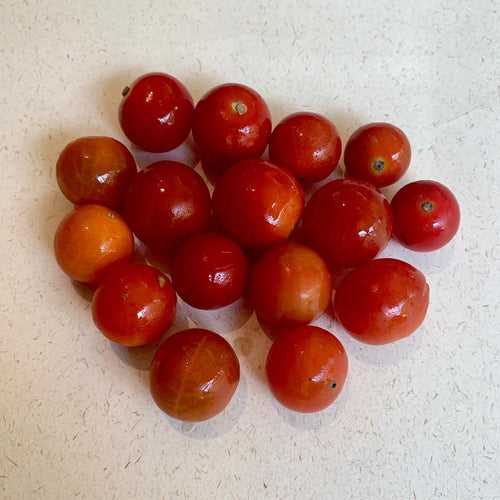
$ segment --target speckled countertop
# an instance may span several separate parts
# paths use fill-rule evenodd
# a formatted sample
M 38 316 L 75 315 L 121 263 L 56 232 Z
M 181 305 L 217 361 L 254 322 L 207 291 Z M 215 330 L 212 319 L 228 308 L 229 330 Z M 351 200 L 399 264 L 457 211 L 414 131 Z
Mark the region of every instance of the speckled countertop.
M 189 499 L 500 500 L 500 152 L 500 5 L 497 0 L 457 1 L 263 1 L 79 1 L 3 0 L 0 4 L 0 482 L 0 499 Z M 376 120 L 392 121 L 406 131 L 413 145 L 414 161 L 405 181 L 429 177 L 445 183 L 455 192 L 462 206 L 462 229 L 452 246 L 431 255 L 412 254 L 392 244 L 383 254 L 403 257 L 426 273 L 431 286 L 431 307 L 425 324 L 413 338 L 379 349 L 354 342 L 327 317 L 319 322 L 337 333 L 350 355 L 350 378 L 340 401 L 324 413 L 305 417 L 290 413 L 274 403 L 263 381 L 263 360 L 270 343 L 246 311 L 200 314 L 181 306 L 176 328 L 198 323 L 222 332 L 235 348 L 242 363 L 242 380 L 235 400 L 221 417 L 195 428 L 170 421 L 152 404 L 147 385 L 148 350 L 133 354 L 113 346 L 98 334 L 91 320 L 88 301 L 56 267 L 51 249 L 55 227 L 70 205 L 57 190 L 54 174 L 56 156 L 67 141 L 80 135 L 109 134 L 121 139 L 116 113 L 121 88 L 137 75 L 150 70 L 168 70 L 186 83 L 196 99 L 213 85 L 226 81 L 240 81 L 258 89 L 270 104 L 275 122 L 290 111 L 315 110 L 333 119 L 345 140 L 359 124 Z

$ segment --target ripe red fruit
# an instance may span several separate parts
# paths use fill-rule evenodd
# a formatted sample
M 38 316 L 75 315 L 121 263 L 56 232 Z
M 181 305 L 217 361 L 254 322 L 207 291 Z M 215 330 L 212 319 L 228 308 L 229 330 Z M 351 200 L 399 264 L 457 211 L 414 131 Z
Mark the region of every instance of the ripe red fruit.
M 389 203 L 384 196 L 369 184 L 351 179 L 341 179 L 332 181 L 316 191 L 308 203 L 304 212 L 302 232 L 306 241 L 323 256 L 326 261 L 334 268 L 354 267 L 376 256 L 387 245 L 392 233 L 392 217 Z
M 196 105 L 193 121 L 193 138 L 200 152 L 203 163 L 209 162 L 216 173 L 220 174 L 231 165 L 243 159 L 259 158 L 267 146 L 271 132 L 271 120 L 269 110 L 265 102 L 259 94 L 249 87 L 239 84 L 225 84 L 216 87 L 209 91 Z
M 457 201 L 453 194 L 446 186 L 434 181 L 425 180 L 411 183 L 403 187 L 394 197 L 391 204 L 394 218 L 394 234 L 405 247 L 415 251 L 431 251 L 439 249 L 448 243 L 457 233 L 460 223 L 460 209 Z
M 408 168 L 411 160 L 411 150 L 409 142 L 403 131 L 393 125 L 386 123 L 372 123 L 359 128 L 350 138 L 345 148 L 344 159 L 347 176 L 368 182 L 378 187 L 388 186 L 401 178 Z
M 150 378 L 152 395 L 157 405 L 170 416 L 185 421 L 203 421 L 221 413 L 230 401 L 238 385 L 240 376 L 239 361 L 233 349 L 223 337 L 211 331 L 200 329 L 189 329 L 177 333 L 167 338 L 157 351 L 152 362 Z
M 135 161 L 132 155 L 126 147 L 118 141 L 110 137 L 82 137 L 69 143 L 63 150 L 58 159 L 56 169 L 58 185 L 67 199 L 75 204 L 98 204 L 117 210 L 121 207 L 124 195 L 129 185 L 136 175 L 137 169 Z
M 411 334 L 420 326 L 424 319 L 427 311 L 429 300 L 429 287 L 422 273 L 406 262 L 395 259 L 378 259 L 369 262 L 353 271 L 343 279 L 336 292 L 334 299 L 334 305 L 336 316 L 342 324 L 357 340 L 370 344 L 384 344 L 396 341 Z
M 301 326 L 282 333 L 274 342 L 268 354 L 266 364 L 267 377 L 270 388 L 277 400 L 289 409 L 300 412 L 317 412 L 329 406 L 335 400 L 342 390 L 348 372 L 348 358 L 342 345 L 336 337 L 324 329 L 312 326 Z
M 124 207 L 124 216 L 136 236 L 155 251 L 164 252 L 170 250 L 172 246 L 189 236 L 207 229 L 211 214 L 211 203 L 209 191 L 202 178 L 192 169 L 181 163 L 170 161 L 162 161 L 153 164 L 139 172 L 126 195 Z
M 114 342 L 131 347 L 147 345 L 158 341 L 171 325 L 175 317 L 176 299 L 175 292 L 168 278 L 158 270 L 148 265 L 130 264 L 115 265 L 106 273 L 93 297 L 92 308 L 93 319 L 96 325 L 105 336 Z
M 271 328 L 278 328 L 289 327 L 306 324 L 317 318 L 325 311 L 331 300 L 331 277 L 325 262 L 314 250 L 297 243 L 287 242 L 276 246 L 267 251 L 256 263 L 252 272 L 251 283 L 251 297 L 258 319 L 262 324 Z
M 72 279 L 81 282 L 94 285 L 100 280 L 106 270 L 114 263 L 131 260 L 134 250 L 134 244 L 132 232 L 119 214 L 108 208 L 98 205 L 81 205 L 71 212 L 61 221 L 56 232 L 54 242 L 54 248 L 57 261 L 62 270 Z
M 172 266 L 172 279 L 177 292 L 183 300 L 192 306 L 201 309 L 213 309 L 229 305 L 242 297 L 245 289 L 248 267 L 247 258 L 238 245 L 230 239 L 218 234 L 208 233 L 193 236 L 178 247 Z
M 269 147 L 270 160 L 277 165 L 285 167 L 299 179 L 309 182 L 315 182 L 326 178 L 337 166 L 341 155 L 342 147 L 341 140 L 333 123 L 326 118 L 318 114 L 305 112 L 290 115 L 283 119 L 275 128 L 271 136 Z
M 164 73 L 150 73 L 140 77 L 124 90 L 119 112 L 119 120 L 123 131 L 130 141 L 141 150 L 152 152 L 165 152 L 175 148 L 185 141 L 191 129 L 193 112 L 193 99 L 182 83 L 172 76 Z
M 303 209 L 303 191 L 296 179 L 284 170 L 269 162 L 261 160 L 248 160 L 236 164 L 226 171 L 217 184 L 213 194 L 213 202 L 215 215 L 223 230 L 243 246 L 255 248 L 262 248 L 287 239 L 294 228 L 300 217 Z

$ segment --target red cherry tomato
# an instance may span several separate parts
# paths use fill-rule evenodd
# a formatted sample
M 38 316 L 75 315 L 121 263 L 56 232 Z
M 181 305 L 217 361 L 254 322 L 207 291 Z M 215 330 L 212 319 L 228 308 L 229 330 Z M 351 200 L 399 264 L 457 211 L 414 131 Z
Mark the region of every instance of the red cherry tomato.
M 267 356 L 266 367 L 268 383 L 276 399 L 289 409 L 300 412 L 317 412 L 329 406 L 339 395 L 344 385 L 348 369 L 348 358 L 342 345 L 336 337 L 324 329 L 312 326 L 301 326 L 282 333 L 274 342 Z
M 193 138 L 201 154 L 202 161 L 207 161 L 215 165 L 219 164 L 218 173 L 240 160 L 258 158 L 262 155 L 268 143 L 272 128 L 269 110 L 265 102 L 259 94 L 247 86 L 239 84 L 225 84 L 216 87 L 207 93 L 196 105 L 193 121 Z
M 92 308 L 93 319 L 96 325 L 103 334 L 112 341 L 130 347 L 141 346 L 154 343 L 159 340 L 171 325 L 175 317 L 176 299 L 175 292 L 168 278 L 158 270 L 148 265 L 130 263 L 114 266 L 106 273 L 93 297 Z
M 75 204 L 96 204 L 103 205 L 116 210 L 121 207 L 124 195 L 129 185 L 136 175 L 137 169 L 135 161 L 132 155 L 126 147 L 118 141 L 109 137 L 82 137 L 69 143 L 61 153 L 58 159 L 56 168 L 59 187 L 68 200 Z
M 183 300 L 192 306 L 201 309 L 213 309 L 226 306 L 241 298 L 245 289 L 248 265 L 246 256 L 235 242 L 223 236 L 211 233 L 193 236 L 178 247 L 172 266 L 172 279 L 177 292 Z
M 370 344 L 384 344 L 396 341 L 413 333 L 421 324 L 425 317 L 429 301 L 429 288 L 422 273 L 407 263 L 396 259 L 378 259 L 369 262 L 353 271 L 343 279 L 336 292 L 334 300 L 335 313 L 342 324 L 357 340 Z
M 140 240 L 153 249 L 160 252 L 168 251 L 172 246 L 188 236 L 206 230 L 209 224 L 211 213 L 211 203 L 209 191 L 201 177 L 192 169 L 181 163 L 170 161 L 162 161 L 153 164 L 139 172 L 126 195 L 124 209 L 124 215 L 132 230 Z
M 230 401 L 238 385 L 240 376 L 239 361 L 233 349 L 225 339 L 213 332 L 201 329 L 189 329 L 177 333 L 167 338 L 156 352 L 151 368 L 151 391 L 156 404 L 166 413 L 172 417 L 186 421 L 203 421 L 221 413 Z
M 350 138 L 345 148 L 344 159 L 347 176 L 359 179 L 370 183 L 378 187 L 388 186 L 401 178 L 408 168 L 411 160 L 411 150 L 409 142 L 403 131 L 393 125 L 386 123 L 372 123 L 359 128 Z
M 120 215 L 109 208 L 97 205 L 82 205 L 71 212 L 60 222 L 55 236 L 54 247 L 57 261 L 62 270 L 73 280 L 93 285 L 99 281 L 109 266 L 118 262 L 131 260 L 134 250 L 134 243 L 132 233 Z
M 299 243 L 286 242 L 270 249 L 257 261 L 252 272 L 251 283 L 251 298 L 258 318 L 261 323 L 271 328 L 289 327 L 306 324 L 314 320 L 324 312 L 331 300 L 331 277 L 325 262 L 315 251 Z
M 270 160 L 276 164 L 285 167 L 298 178 L 308 182 L 315 182 L 326 178 L 337 166 L 341 155 L 342 147 L 341 140 L 333 123 L 326 118 L 318 114 L 305 112 L 291 114 L 285 118 L 277 125 L 272 134 L 269 145 Z
M 130 87 L 126 87 L 123 92 L 123 99 L 120 106 L 119 115 L 120 124 L 123 131 L 130 141 L 140 149 L 151 152 L 165 152 L 175 148 L 185 141 L 191 129 L 193 112 L 193 99 L 182 83 L 172 76 L 164 73 L 151 73 L 141 76 Z
M 446 186 L 434 181 L 417 181 L 404 186 L 394 197 L 391 204 L 394 217 L 394 234 L 404 246 L 415 251 L 431 251 L 436 250 L 444 246 L 454 237 L 458 230 L 460 222 L 460 209 L 457 201 L 453 194 Z
M 325 260 L 334 268 L 354 267 L 376 256 L 387 245 L 392 233 L 392 217 L 389 203 L 382 194 L 368 184 L 359 181 L 348 179 L 340 179 L 332 181 L 321 188 L 313 195 L 305 209 L 302 230 L 305 240 L 322 255 Z
M 303 208 L 303 191 L 296 179 L 287 172 L 271 163 L 261 160 L 248 160 L 236 164 L 226 171 L 217 184 L 213 195 L 214 211 L 217 219 L 223 229 L 240 244 L 247 247 L 262 248 L 287 239 L 301 215 Z

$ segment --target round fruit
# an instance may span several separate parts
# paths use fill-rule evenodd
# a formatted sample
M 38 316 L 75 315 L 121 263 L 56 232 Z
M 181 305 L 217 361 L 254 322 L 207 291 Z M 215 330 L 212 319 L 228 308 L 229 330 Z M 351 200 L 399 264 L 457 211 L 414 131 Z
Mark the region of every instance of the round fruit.
M 188 236 L 206 230 L 209 224 L 211 212 L 211 203 L 209 191 L 202 178 L 192 169 L 181 163 L 170 161 L 160 161 L 139 172 L 126 195 L 123 215 L 138 238 L 153 249 L 160 252 L 168 251 L 172 246 Z
M 336 316 L 342 324 L 357 340 L 370 344 L 384 344 L 396 341 L 413 333 L 421 324 L 425 317 L 429 301 L 429 288 L 422 273 L 407 263 L 396 259 L 378 259 L 369 262 L 353 271 L 343 279 L 336 292 L 334 300 L 334 305 Z
M 175 317 L 176 301 L 176 295 L 168 278 L 158 270 L 147 265 L 130 263 L 113 266 L 104 276 L 93 298 L 92 307 L 93 318 L 96 325 L 105 336 L 114 342 L 130 347 L 147 345 L 158 341 L 171 325 Z
M 403 131 L 393 125 L 386 123 L 372 123 L 359 128 L 350 138 L 345 148 L 344 159 L 347 176 L 359 179 L 370 183 L 378 187 L 388 186 L 401 178 L 408 168 L 411 160 L 411 150 L 409 142 Z
M 119 112 L 119 120 L 123 131 L 130 141 L 141 150 L 152 152 L 165 152 L 175 148 L 185 141 L 191 129 L 193 113 L 193 99 L 182 83 L 172 76 L 164 73 L 150 73 L 140 77 L 129 87 L 125 88 L 122 93 L 123 97 Z
M 204 329 L 189 329 L 177 333 L 166 339 L 155 354 L 151 367 L 151 391 L 156 404 L 166 413 L 172 417 L 186 421 L 203 421 L 221 413 L 230 401 L 239 383 L 240 371 L 238 358 L 229 343 L 220 335 Z
M 411 183 L 403 187 L 394 197 L 391 204 L 394 218 L 394 234 L 405 247 L 415 251 L 431 251 L 436 250 L 444 246 L 454 237 L 458 230 L 460 222 L 460 209 L 457 201 L 452 192 L 445 186 L 437 182 L 425 180 Z
M 313 250 L 298 243 L 286 242 L 274 247 L 269 250 L 257 261 L 252 272 L 250 289 L 252 302 L 259 320 L 263 324 L 272 328 L 289 327 L 306 324 L 314 320 L 324 312 L 331 300 L 331 279 L 329 271 L 323 259 Z
M 172 268 L 172 277 L 175 288 L 180 297 L 191 306 L 201 309 L 213 309 L 227 306 L 242 297 L 245 289 L 248 265 L 246 256 L 235 242 L 221 235 L 209 233 L 194 236 L 187 240 L 177 249 Z
M 304 201 L 302 189 L 296 179 L 284 170 L 267 161 L 259 160 L 248 160 L 236 164 L 226 171 L 217 184 L 213 194 L 214 212 L 222 228 L 232 237 L 243 246 L 255 248 L 262 248 L 287 239 L 301 216 Z
M 71 212 L 60 223 L 55 235 L 54 246 L 57 262 L 63 271 L 74 280 L 90 284 L 96 284 L 106 269 L 112 264 L 131 259 L 134 251 L 134 243 L 132 233 L 120 215 L 109 208 L 97 205 L 82 205 Z
M 207 158 L 213 163 L 221 162 L 220 172 L 238 160 L 257 158 L 261 156 L 267 146 L 271 132 L 271 120 L 269 110 L 265 102 L 259 94 L 247 86 L 239 84 L 225 84 L 216 87 L 209 91 L 196 105 L 193 121 L 193 138 L 200 152 L 202 161 Z
M 340 179 L 332 181 L 321 188 L 313 195 L 305 209 L 302 230 L 305 240 L 322 255 L 325 260 L 334 268 L 354 267 L 376 256 L 387 245 L 392 233 L 392 217 L 389 203 L 382 194 L 368 184 L 359 181 L 348 179 Z
M 69 143 L 61 153 L 58 159 L 56 169 L 59 187 L 68 200 L 75 204 L 99 204 L 117 210 L 121 207 L 124 195 L 130 183 L 136 175 L 137 169 L 135 161 L 128 149 L 118 141 L 109 137 L 82 137 Z
M 274 342 L 267 356 L 266 367 L 268 383 L 276 399 L 289 409 L 300 412 L 317 412 L 327 407 L 335 400 L 342 390 L 348 372 L 348 358 L 342 345 L 336 337 L 324 329 L 312 326 L 301 326 L 282 333 Z
M 326 118 L 318 114 L 306 112 L 301 112 L 287 116 L 277 125 L 272 134 L 269 145 L 270 160 L 276 164 L 287 168 L 298 178 L 308 182 L 315 182 L 326 178 L 337 166 L 341 155 L 342 147 L 341 140 L 333 123 Z

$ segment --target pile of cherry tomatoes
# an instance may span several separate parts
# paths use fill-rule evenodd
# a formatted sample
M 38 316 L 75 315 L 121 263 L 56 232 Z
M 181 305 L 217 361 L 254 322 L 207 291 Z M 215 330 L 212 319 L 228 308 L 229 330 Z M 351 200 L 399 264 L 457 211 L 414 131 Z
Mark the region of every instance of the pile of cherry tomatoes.
M 433 181 L 417 181 L 404 186 L 390 203 L 379 190 L 403 177 L 411 161 L 411 147 L 403 131 L 385 122 L 362 126 L 349 139 L 344 150 L 345 177 L 320 186 L 305 205 L 303 186 L 328 178 L 340 161 L 343 145 L 334 124 L 322 115 L 306 112 L 291 114 L 272 129 L 269 107 L 257 92 L 241 84 L 224 84 L 209 91 L 195 106 L 187 89 L 169 74 L 146 74 L 124 89 L 119 115 L 122 130 L 136 148 L 150 152 L 168 152 L 185 142 L 191 132 L 203 169 L 215 187 L 212 198 L 202 177 L 190 167 L 176 161 L 159 161 L 138 172 L 134 158 L 125 145 L 110 137 L 84 137 L 67 144 L 57 162 L 57 180 L 64 195 L 77 206 L 61 221 L 55 236 L 55 254 L 60 267 L 70 278 L 93 287 L 92 316 L 99 330 L 112 341 L 131 347 L 158 343 L 175 320 L 176 293 L 187 303 L 199 309 L 216 309 L 247 296 L 263 328 L 274 340 L 266 360 L 267 381 L 274 396 L 286 407 L 301 412 L 319 411 L 331 404 L 342 390 L 348 369 L 347 355 L 340 341 L 326 330 L 308 325 L 329 308 L 349 333 L 359 341 L 372 344 L 390 343 L 413 333 L 423 321 L 429 304 L 429 288 L 422 273 L 403 260 L 375 258 L 393 235 L 407 248 L 417 251 L 434 251 L 449 242 L 458 230 L 460 214 L 456 198 L 444 185 Z M 151 390 L 154 400 L 165 413 L 182 420 L 201 421 L 220 413 L 232 398 L 240 378 L 239 360 L 229 343 L 217 333 L 202 329 L 188 329 L 167 337 L 159 347 L 151 364 Z M 134 258 L 134 235 L 154 253 L 169 263 L 171 280 L 160 270 Z M 268 147 L 269 161 L 260 158 Z

